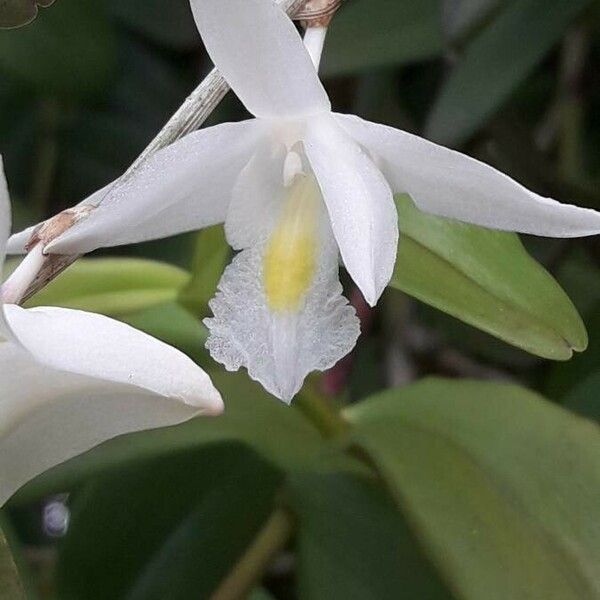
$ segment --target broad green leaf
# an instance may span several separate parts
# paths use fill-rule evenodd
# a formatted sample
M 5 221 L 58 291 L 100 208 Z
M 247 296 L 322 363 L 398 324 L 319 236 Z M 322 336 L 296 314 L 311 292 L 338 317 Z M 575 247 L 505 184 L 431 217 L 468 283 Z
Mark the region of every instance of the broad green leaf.
M 49 94 L 61 97 L 80 97 L 98 93 L 108 84 L 116 64 L 116 44 L 113 30 L 104 12 L 103 3 L 95 0 L 61 0 L 50 10 L 45 11 L 35 22 L 23 29 L 0 32 L 0 70 L 4 73 L 3 80 L 7 74 L 24 82 L 41 94 Z
M 58 595 L 63 600 L 77 599 L 146 600 L 208 598 L 237 562 L 273 510 L 274 499 L 281 477 L 278 472 L 241 445 L 219 444 L 190 452 L 184 451 L 129 468 L 125 467 L 92 483 L 75 499 L 69 531 L 61 546 L 58 568 Z
M 189 283 L 181 292 L 178 301 L 194 314 L 200 316 L 206 316 L 209 312 L 208 303 L 215 295 L 218 283 L 229 260 L 231 252 L 225 238 L 223 226 L 216 226 L 203 230 L 198 234 L 192 267 L 192 277 Z
M 34 20 L 38 13 L 38 7 L 46 7 L 52 4 L 55 0 L 0 0 L 0 29 L 5 28 L 11 28 L 24 26 Z
M 430 115 L 426 131 L 429 138 L 448 145 L 459 145 L 472 135 L 510 96 L 560 39 L 572 21 L 592 0 L 512 0 L 492 23 L 481 32 L 465 50 L 464 54 L 446 81 Z
M 323 74 L 327 76 L 334 75 L 345 75 L 380 67 L 385 67 L 424 60 L 440 55 L 442 48 L 442 38 L 439 14 L 440 8 L 440 0 L 423 0 L 416 2 L 409 0 L 355 0 L 342 7 L 332 22 L 323 58 Z
M 597 517 L 600 504 L 600 429 L 589 421 L 582 419 L 520 387 L 492 383 L 431 379 L 401 390 L 391 390 L 353 407 L 347 414 L 354 426 L 354 441 L 378 468 L 422 544 L 457 597 L 473 600 L 534 600 L 580 600 L 600 597 L 600 522 Z
M 25 594 L 19 578 L 15 564 L 9 547 L 5 537 L 0 529 L 0 597 L 4 600 L 25 600 Z
M 216 442 L 242 442 L 283 470 L 305 469 L 323 461 L 331 451 L 324 443 L 319 432 L 297 409 L 288 407 L 265 392 L 244 373 L 228 373 L 221 370 L 209 374 L 222 395 L 227 409 L 222 416 L 210 418 L 197 418 L 182 425 L 124 436 L 108 442 L 83 455 L 54 468 L 28 484 L 15 498 L 16 503 L 25 502 L 46 495 L 71 489 L 97 474 L 109 472 L 116 467 L 182 451 L 191 451 Z
M 423 558 L 402 517 L 389 497 L 375 481 L 353 475 L 336 473 L 327 475 L 308 474 L 292 478 L 289 496 L 298 521 L 298 594 L 300 599 L 321 600 L 340 598 L 347 600 L 395 600 L 423 598 L 430 600 L 449 600 L 449 596 L 442 586 L 429 563 Z
M 100 313 L 112 316 L 122 316 L 175 300 L 179 291 L 189 281 L 189 275 L 179 268 L 163 263 L 141 259 L 119 258 L 81 259 L 30 300 L 26 307 L 54 305 Z
M 170 48 L 181 50 L 188 50 L 200 44 L 200 36 L 194 22 L 190 8 L 189 0 L 112 0 L 110 4 L 110 11 L 130 28 L 148 37 L 153 41 Z
M 407 196 L 397 196 L 401 236 L 398 259 L 391 285 L 463 321 L 533 354 L 543 357 L 558 360 L 568 360 L 574 351 L 583 351 L 587 345 L 587 335 L 580 317 L 569 299 L 551 275 L 527 253 L 516 234 L 490 230 L 426 214 L 416 209 Z

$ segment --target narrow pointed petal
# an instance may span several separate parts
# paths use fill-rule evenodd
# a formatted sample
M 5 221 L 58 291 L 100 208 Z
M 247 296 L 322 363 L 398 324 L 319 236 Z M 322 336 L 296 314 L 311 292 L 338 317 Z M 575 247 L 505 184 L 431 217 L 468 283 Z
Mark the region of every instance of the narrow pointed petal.
M 336 119 L 357 141 L 382 161 L 381 167 L 395 193 L 409 193 L 420 210 L 490 228 L 551 237 L 579 237 L 600 233 L 600 212 L 562 203 L 535 194 L 509 177 L 486 164 L 460 153 L 435 144 L 419 137 L 387 126 L 371 123 L 349 115 L 336 115 Z
M 191 5 L 195 20 L 206 48 L 213 61 L 250 112 L 256 116 L 265 118 L 282 117 L 299 117 L 330 111 L 330 103 L 309 56 L 292 22 L 286 14 L 270 0 L 192 0 Z
M 369 305 L 374 305 L 389 282 L 395 265 L 398 240 L 398 218 L 391 191 L 382 174 L 363 150 L 331 119 L 312 120 L 307 129 L 304 140 L 306 153 L 319 183 L 345 267 L 361 290 Z
M 299 390 L 306 376 L 313 370 L 324 370 L 332 366 L 352 349 L 360 332 L 359 324 L 354 310 L 343 296 L 338 276 L 338 251 L 315 179 L 311 176 L 303 176 L 289 191 L 288 198 L 279 212 L 279 220 L 268 240 L 238 254 L 225 272 L 219 284 L 219 291 L 210 304 L 214 317 L 204 320 L 211 333 L 207 345 L 213 357 L 229 370 L 246 367 L 251 377 L 260 382 L 271 393 L 288 403 Z
M 238 123 L 227 123 L 192 133 L 150 157 L 133 176 L 115 185 L 104 198 L 99 207 L 46 247 L 49 253 L 85 253 L 101 247 L 115 246 L 161 238 L 223 222 L 227 213 L 233 185 L 239 173 L 252 155 L 263 131 L 262 123 L 253 119 Z

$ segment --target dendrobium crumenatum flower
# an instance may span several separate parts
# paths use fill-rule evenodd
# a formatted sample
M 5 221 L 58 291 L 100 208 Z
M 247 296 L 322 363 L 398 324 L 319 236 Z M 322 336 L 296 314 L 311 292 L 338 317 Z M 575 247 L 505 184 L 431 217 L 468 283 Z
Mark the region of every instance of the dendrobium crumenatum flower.
M 193 14 L 209 55 L 254 118 L 236 123 L 226 123 L 195 132 L 152 156 L 132 178 L 94 194 L 83 203 L 92 206 L 105 195 L 103 202 L 84 219 L 46 247 L 46 252 L 81 253 L 102 247 L 143 241 L 223 223 L 228 241 L 238 253 L 222 277 L 217 295 L 210 304 L 214 316 L 205 321 L 211 333 L 207 344 L 213 357 L 231 371 L 246 366 L 250 375 L 280 399 L 291 401 L 310 371 L 328 369 L 353 348 L 359 334 L 358 318 L 343 296 L 338 276 L 338 257 L 370 305 L 375 305 L 392 276 L 398 245 L 398 219 L 392 194 L 409 193 L 419 210 L 491 228 L 555 237 L 587 236 L 600 232 L 600 213 L 541 197 L 484 163 L 411 134 L 350 115 L 334 113 L 317 73 L 324 31 L 308 30 L 304 45 L 290 18 L 270 0 L 191 0 Z M 11 250 L 21 250 L 30 231 L 13 238 Z
M 222 400 L 206 373 L 179 351 L 124 324 L 100 315 L 53 307 L 26 309 L 0 301 L 0 507 L 22 486 L 40 473 L 121 434 L 180 423 L 198 415 L 218 415 L 224 410 Z M 0 159 L 0 273 L 4 264 L 5 248 L 10 226 L 10 208 L 7 186 Z

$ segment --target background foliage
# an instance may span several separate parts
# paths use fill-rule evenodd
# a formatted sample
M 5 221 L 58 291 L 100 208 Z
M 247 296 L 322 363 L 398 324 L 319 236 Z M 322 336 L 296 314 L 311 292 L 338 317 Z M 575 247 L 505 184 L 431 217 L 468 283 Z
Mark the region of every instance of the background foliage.
M 350 284 L 347 290 L 363 319 L 363 335 L 353 355 L 325 376 L 313 378 L 290 410 L 263 392 L 243 374 L 228 374 L 210 360 L 204 348 L 206 333 L 200 323 L 229 255 L 221 228 L 114 250 L 81 261 L 31 301 L 97 311 L 122 319 L 182 349 L 211 373 L 228 406 L 224 417 L 120 438 L 41 476 L 18 494 L 3 512 L 3 527 L 24 584 L 22 591 L 6 541 L 0 538 L 0 598 L 147 600 L 238 597 L 247 591 L 256 599 L 579 599 L 600 598 L 600 440 L 595 422 L 600 416 L 600 246 L 597 238 L 578 240 L 528 239 L 422 215 L 407 197 L 397 197 L 402 236 L 395 277 L 377 311 L 369 311 Z M 322 71 L 335 108 L 415 132 L 488 161 L 542 194 L 600 210 L 600 2 L 583 0 L 348 0 L 332 24 Z M 0 8 L 12 10 L 8 26 L 38 18 L 24 28 L 0 31 L 0 151 L 5 159 L 18 228 L 67 208 L 124 171 L 210 67 L 185 0 L 59 0 L 54 4 L 0 0 Z M 230 94 L 212 118 L 212 122 L 245 118 L 241 104 Z

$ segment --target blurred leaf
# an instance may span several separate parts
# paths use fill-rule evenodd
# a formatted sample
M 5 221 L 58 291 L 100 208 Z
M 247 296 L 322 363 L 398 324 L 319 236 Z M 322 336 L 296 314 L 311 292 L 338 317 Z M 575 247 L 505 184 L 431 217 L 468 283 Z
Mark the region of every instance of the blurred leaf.
M 340 598 L 347 600 L 393 600 L 424 598 L 428 600 L 450 599 L 431 567 L 423 558 L 404 521 L 391 500 L 374 481 L 347 474 L 305 475 L 293 478 L 291 484 L 291 501 L 298 518 L 298 595 L 300 599 L 325 600 Z
M 190 8 L 189 0 L 112 0 L 109 10 L 135 31 L 143 34 L 155 42 L 173 49 L 182 50 L 188 50 L 200 44 L 200 36 L 194 22 Z
M 216 226 L 204 230 L 198 233 L 192 267 L 192 277 L 189 283 L 181 292 L 178 301 L 194 314 L 200 316 L 205 316 L 209 313 L 208 304 L 209 300 L 213 298 L 217 289 L 217 285 L 230 258 L 230 249 L 226 241 L 223 226 Z
M 208 355 L 205 346 L 208 334 L 204 325 L 188 311 L 175 301 L 157 306 L 129 315 L 121 319 L 132 326 L 178 349 L 186 354 L 198 364 L 206 368 L 210 367 L 214 368 L 214 364 Z
M 374 461 L 420 540 L 452 590 L 460 597 L 471 600 L 540 599 L 549 600 L 577 600 L 600 597 L 600 523 L 597 517 L 600 504 L 600 429 L 592 423 L 575 416 L 524 389 L 506 385 L 469 381 L 436 380 L 429 380 L 402 390 L 391 390 L 355 406 L 347 413 L 355 428 L 355 441 Z
M 61 547 L 58 569 L 59 598 L 66 600 L 123 599 L 136 600 L 208 598 L 239 558 L 273 510 L 274 496 L 280 481 L 280 474 L 242 446 L 220 444 L 191 452 L 185 451 L 133 467 L 126 467 L 93 483 L 75 501 L 69 531 Z
M 443 0 L 443 21 L 444 31 L 447 37 L 451 40 L 455 40 L 461 38 L 486 19 L 494 9 L 503 4 L 503 0 Z
M 440 0 L 423 0 L 416 2 L 409 0 L 355 0 L 342 8 L 332 22 L 324 54 L 322 71 L 325 76 L 350 74 L 379 67 L 391 66 L 428 59 L 440 55 L 442 48 L 442 39 L 439 18 Z
M 0 0 L 0 29 L 18 27 L 26 25 L 35 19 L 38 13 L 38 7 L 49 7 L 55 0 Z
M 571 22 L 592 0 L 513 0 L 488 27 L 484 29 L 466 49 L 464 55 L 450 74 L 430 115 L 426 131 L 427 137 L 448 145 L 459 145 L 476 132 L 481 125 L 499 108 L 559 40 Z
M 105 15 L 102 3 L 91 0 L 60 0 L 52 9 L 47 11 L 28 27 L 20 30 L 0 32 L 0 69 L 5 73 L 30 85 L 40 94 L 50 94 L 62 97 L 80 97 L 101 92 L 108 82 L 116 66 L 114 33 Z
M 415 208 L 408 196 L 397 196 L 401 234 L 398 259 L 391 285 L 426 303 L 533 354 L 550 359 L 565 360 L 572 356 L 573 350 L 582 351 L 587 347 L 587 335 L 580 317 L 569 299 L 549 273 L 527 254 L 516 234 L 490 230 L 426 214 Z
M 121 316 L 174 300 L 182 287 L 189 280 L 189 275 L 179 268 L 163 263 L 140 259 L 120 258 L 81 259 L 30 300 L 26 307 L 54 305 L 100 313 L 112 316 Z
M 564 402 L 565 407 L 583 416 L 591 419 L 600 422 L 600 372 L 597 371 L 576 385 L 567 395 Z
M 25 600 L 25 594 L 18 575 L 16 567 L 7 542 L 2 530 L 0 530 L 0 598 L 8 600 Z
M 226 406 L 225 414 L 218 417 L 200 417 L 178 426 L 133 434 L 121 437 L 106 443 L 45 473 L 27 485 L 15 498 L 16 503 L 26 502 L 49 494 L 68 490 L 96 475 L 109 472 L 117 466 L 129 464 L 182 451 L 191 451 L 216 442 L 242 442 L 283 470 L 306 469 L 322 463 L 324 458 L 331 450 L 325 444 L 318 430 L 296 409 L 288 407 L 265 392 L 261 386 L 251 381 L 245 373 L 227 373 L 221 369 L 209 374 L 222 395 Z

